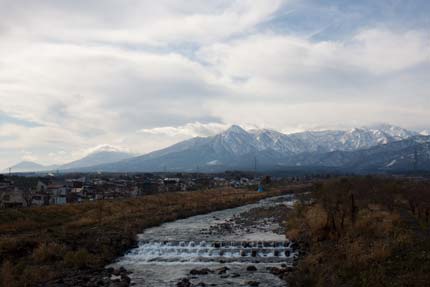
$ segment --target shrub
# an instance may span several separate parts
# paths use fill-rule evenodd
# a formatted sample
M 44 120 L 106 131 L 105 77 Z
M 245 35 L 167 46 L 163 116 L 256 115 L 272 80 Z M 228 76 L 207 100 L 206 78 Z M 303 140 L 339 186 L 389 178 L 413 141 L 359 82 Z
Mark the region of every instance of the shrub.
M 325 210 L 319 205 L 313 205 L 306 211 L 305 218 L 306 223 L 310 230 L 312 237 L 313 238 L 318 240 L 320 238 L 325 227 L 327 222 L 327 214 Z
M 13 265 L 10 261 L 5 261 L 2 265 L 0 272 L 0 280 L 1 286 L 13 287 L 18 286 L 19 286 L 15 276 L 16 275 L 16 271 Z
M 46 263 L 54 261 L 60 259 L 64 256 L 65 252 L 65 248 L 64 245 L 58 244 L 53 242 L 51 243 L 42 243 L 36 248 L 33 251 L 33 252 L 32 256 L 36 263 Z
M 81 249 L 77 251 L 70 251 L 65 254 L 64 259 L 64 263 L 69 267 L 77 269 L 82 269 L 87 268 L 91 266 L 94 260 L 93 261 L 93 256 L 85 249 Z
M 49 266 L 43 265 L 45 266 L 26 266 L 20 274 L 20 286 L 33 286 L 39 283 L 45 282 L 54 278 L 56 278 L 59 274 L 56 273 L 57 270 L 52 270 Z
M 295 241 L 299 240 L 301 233 L 301 231 L 297 228 L 293 228 L 289 230 L 288 229 L 286 236 L 289 240 Z

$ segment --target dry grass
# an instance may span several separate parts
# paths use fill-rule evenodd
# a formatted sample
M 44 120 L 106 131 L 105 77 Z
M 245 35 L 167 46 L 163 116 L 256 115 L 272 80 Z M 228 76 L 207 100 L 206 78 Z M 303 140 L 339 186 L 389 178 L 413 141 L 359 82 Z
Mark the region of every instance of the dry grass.
M 289 277 L 289 286 L 424 286 L 430 282 L 430 256 L 426 255 L 430 247 L 430 233 L 420 228 L 419 222 L 413 219 L 413 215 L 405 204 L 412 183 L 366 177 L 367 178 L 352 178 L 329 181 L 317 187 L 313 202 L 297 204 L 291 213 L 287 224 L 288 236 L 299 241 L 300 245 L 307 251 L 307 255 L 300 261 L 298 266 Z M 421 215 L 417 212 L 414 216 L 419 220 Z M 420 200 L 427 200 L 420 194 Z
M 59 260 L 64 257 L 64 256 L 66 252 L 66 248 L 64 245 L 56 243 L 50 242 L 52 243 L 40 243 L 38 247 L 34 249 L 32 255 L 32 259 L 37 263 L 47 263 Z
M 320 238 L 321 234 L 323 233 L 328 220 L 328 216 L 325 210 L 319 205 L 314 205 L 305 212 L 305 214 L 304 218 L 306 226 L 308 227 L 311 234 L 312 238 Z

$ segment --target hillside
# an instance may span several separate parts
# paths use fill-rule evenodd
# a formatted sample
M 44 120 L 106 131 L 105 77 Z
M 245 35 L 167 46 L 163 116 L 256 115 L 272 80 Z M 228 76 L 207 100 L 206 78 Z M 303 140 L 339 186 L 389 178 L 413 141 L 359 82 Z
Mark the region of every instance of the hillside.
M 156 171 L 213 172 L 229 170 L 252 170 L 256 168 L 260 171 L 280 170 L 289 167 L 311 167 L 342 168 L 359 171 L 364 170 L 386 170 L 419 168 L 428 169 L 425 145 L 429 138 L 423 136 L 419 136 L 414 132 L 391 126 L 383 125 L 380 129 L 370 128 L 353 129 L 348 131 L 325 131 L 285 134 L 271 130 L 255 130 L 247 131 L 238 126 L 233 126 L 221 133 L 211 137 L 190 139 L 161 150 L 144 155 L 116 162 L 88 167 L 81 171 L 132 172 Z M 410 158 L 410 149 L 418 148 L 422 144 L 422 152 L 418 153 L 419 161 L 419 166 L 412 164 L 405 159 Z M 361 163 L 358 161 L 364 157 L 370 160 Z

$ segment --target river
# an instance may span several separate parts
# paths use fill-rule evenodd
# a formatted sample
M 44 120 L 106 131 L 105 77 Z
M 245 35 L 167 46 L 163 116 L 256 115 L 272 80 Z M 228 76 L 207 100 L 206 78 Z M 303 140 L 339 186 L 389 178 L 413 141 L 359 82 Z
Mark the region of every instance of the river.
M 270 272 L 271 267 L 281 267 L 292 266 L 293 262 L 297 259 L 298 253 L 285 236 L 285 231 L 279 222 L 285 215 L 286 209 L 290 208 L 294 201 L 292 194 L 262 200 L 257 203 L 183 219 L 145 230 L 139 237 L 138 247 L 130 251 L 110 266 L 116 268 L 122 266 L 131 272 L 130 277 L 134 286 L 158 287 L 191 286 L 250 286 L 269 287 L 286 286 L 285 282 Z M 177 284 L 182 281 L 184 285 Z

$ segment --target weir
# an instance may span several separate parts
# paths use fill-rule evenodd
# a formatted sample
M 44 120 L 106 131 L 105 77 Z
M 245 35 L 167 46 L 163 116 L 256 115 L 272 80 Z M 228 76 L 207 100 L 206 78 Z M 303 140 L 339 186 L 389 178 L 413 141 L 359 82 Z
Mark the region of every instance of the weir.
M 196 242 L 191 241 L 141 241 L 138 248 L 135 249 L 127 255 L 128 259 L 137 262 L 150 262 L 154 263 L 159 262 L 251 262 L 260 263 L 292 262 L 297 256 L 292 247 L 291 242 L 287 241 L 203 241 Z

